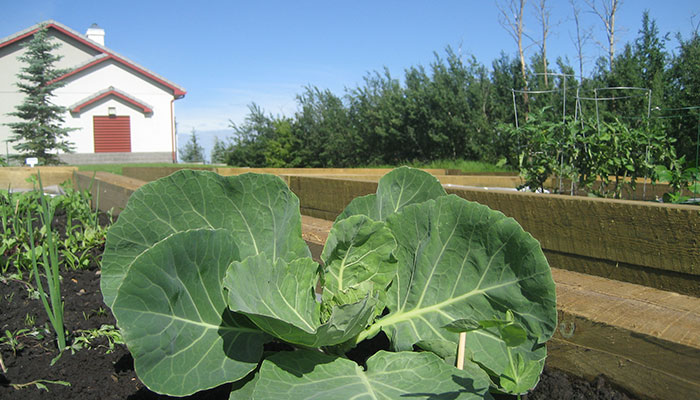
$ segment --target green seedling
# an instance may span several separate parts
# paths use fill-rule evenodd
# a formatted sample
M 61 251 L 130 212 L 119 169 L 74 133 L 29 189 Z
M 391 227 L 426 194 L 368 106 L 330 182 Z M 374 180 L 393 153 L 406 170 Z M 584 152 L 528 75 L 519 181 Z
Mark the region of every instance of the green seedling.
M 5 330 L 5 335 L 0 338 L 0 344 L 4 345 L 9 346 L 15 356 L 16 356 L 17 351 L 23 349 L 23 344 L 17 339 L 25 330 L 20 329 L 14 333 L 8 330 Z
M 28 313 L 25 315 L 24 322 L 25 326 L 32 327 L 35 325 L 35 320 L 36 322 L 35 316 L 32 315 Z
M 41 331 L 34 328 L 31 329 L 25 328 L 12 332 L 9 330 L 5 330 L 4 336 L 0 336 L 0 345 L 4 345 L 9 346 L 15 356 L 16 352 L 24 348 L 24 344 L 20 339 L 27 338 L 32 338 L 40 341 L 44 337 Z
M 76 330 L 69 348 L 73 354 L 77 351 L 84 349 L 90 349 L 94 348 L 94 341 L 101 338 L 105 338 L 107 341 L 107 349 L 106 354 L 113 353 L 116 344 L 124 344 L 123 338 L 120 331 L 113 326 L 105 324 L 98 329 Z

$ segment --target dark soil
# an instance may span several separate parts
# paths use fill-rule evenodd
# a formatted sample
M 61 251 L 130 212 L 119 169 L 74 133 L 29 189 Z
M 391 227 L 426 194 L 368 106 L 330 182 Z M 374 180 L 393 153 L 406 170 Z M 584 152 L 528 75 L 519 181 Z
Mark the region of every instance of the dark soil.
M 0 399 L 157 399 L 172 398 L 153 393 L 144 386 L 134 372 L 133 359 L 124 345 L 115 345 L 113 350 L 109 351 L 107 339 L 103 338 L 94 341 L 91 349 L 81 349 L 72 354 L 67 350 L 51 367 L 50 362 L 58 355 L 53 337 L 49 332 L 42 341 L 31 337 L 18 337 L 19 345 L 15 352 L 6 344 L 0 345 L 0 353 L 6 370 L 0 370 Z M 88 329 L 97 329 L 104 324 L 115 325 L 115 319 L 103 301 L 99 288 L 99 268 L 93 264 L 88 270 L 64 270 L 61 290 L 65 306 L 64 319 L 69 332 Z M 634 400 L 627 395 L 612 388 L 602 375 L 592 382 L 574 379 L 561 372 L 546 368 L 535 391 L 522 398 L 529 400 L 555 399 L 618 400 Z M 16 280 L 0 280 L 0 336 L 6 331 L 15 332 L 21 329 L 36 327 L 41 329 L 49 323 L 40 300 L 30 298 L 30 292 L 26 283 Z M 191 396 L 192 399 L 229 399 L 230 384 Z M 32 385 L 16 390 L 11 384 L 23 384 L 37 380 L 70 382 L 70 387 L 44 382 L 49 391 L 41 390 Z M 501 396 L 497 399 L 515 399 L 511 396 Z M 64 224 L 59 218 L 53 226 Z

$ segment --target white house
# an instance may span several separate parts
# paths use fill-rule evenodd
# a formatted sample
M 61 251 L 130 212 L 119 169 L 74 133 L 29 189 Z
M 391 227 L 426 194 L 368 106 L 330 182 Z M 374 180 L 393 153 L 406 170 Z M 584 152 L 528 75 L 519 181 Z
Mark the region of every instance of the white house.
M 59 78 L 66 85 L 54 91 L 53 103 L 66 107 L 65 126 L 78 128 L 70 133 L 69 140 L 75 144 L 74 153 L 59 155 L 63 161 L 71 164 L 123 162 L 175 162 L 177 153 L 175 133 L 174 100 L 183 98 L 186 92 L 182 87 L 129 60 L 104 46 L 105 31 L 94 23 L 83 35 L 57 22 L 51 20 L 36 25 L 0 40 L 0 154 L 13 153 L 13 143 L 4 144 L 13 133 L 5 124 L 19 119 L 6 115 L 24 100 L 16 85 L 17 75 L 23 65 L 17 58 L 24 52 L 23 45 L 32 39 L 33 34 L 43 25 L 48 26 L 48 36 L 62 45 L 55 51 L 64 57 L 54 65 L 58 68 L 66 68 L 70 71 Z

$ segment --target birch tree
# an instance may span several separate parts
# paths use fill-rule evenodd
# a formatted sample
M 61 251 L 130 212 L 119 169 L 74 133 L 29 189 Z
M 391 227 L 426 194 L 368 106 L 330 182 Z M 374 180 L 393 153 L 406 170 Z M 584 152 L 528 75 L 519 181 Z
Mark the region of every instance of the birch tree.
M 615 55 L 616 31 L 615 20 L 617 12 L 622 3 L 622 0 L 585 0 L 586 4 L 590 7 L 592 12 L 599 18 L 604 25 L 606 34 L 607 41 L 606 46 L 601 46 L 607 50 L 609 69 L 612 70 L 613 63 Z
M 581 10 L 576 4 L 575 0 L 568 0 L 572 8 L 573 19 L 575 27 L 575 38 L 572 38 L 573 43 L 576 50 L 579 70 L 579 76 L 581 81 L 583 80 L 584 72 L 584 65 L 585 59 L 584 52 L 584 48 L 591 39 L 591 34 L 590 30 L 581 26 L 580 14 Z
M 541 31 L 540 42 L 540 48 L 543 67 L 544 81 L 545 87 L 548 88 L 548 75 L 547 52 L 547 41 L 550 31 L 550 9 L 547 4 L 547 0 L 539 0 L 539 2 L 535 5 L 536 17 L 540 23 Z
M 524 36 L 524 23 L 523 19 L 526 0 L 509 0 L 507 1 L 496 1 L 496 5 L 500 13 L 499 22 L 511 36 L 517 44 L 521 75 L 525 84 L 524 88 L 525 92 L 523 98 L 526 110 L 528 111 L 529 100 L 527 92 L 528 88 L 528 84 L 524 52 L 524 46 L 523 42 Z

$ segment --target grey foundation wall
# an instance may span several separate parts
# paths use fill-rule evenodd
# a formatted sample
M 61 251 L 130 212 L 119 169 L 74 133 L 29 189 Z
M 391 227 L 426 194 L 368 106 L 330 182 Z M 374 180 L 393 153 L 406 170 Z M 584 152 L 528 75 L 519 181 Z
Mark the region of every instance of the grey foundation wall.
M 83 153 L 61 154 L 60 159 L 65 163 L 70 165 L 91 164 L 104 164 L 127 163 L 154 163 L 173 162 L 172 153 L 168 152 L 140 152 L 120 153 Z

